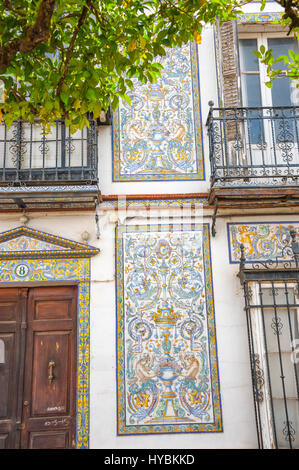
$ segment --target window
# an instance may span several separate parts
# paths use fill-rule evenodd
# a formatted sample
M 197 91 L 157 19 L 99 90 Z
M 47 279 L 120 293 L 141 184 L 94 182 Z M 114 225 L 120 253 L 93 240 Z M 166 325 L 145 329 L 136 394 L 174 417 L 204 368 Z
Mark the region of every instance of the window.
M 245 299 L 249 334 L 254 397 L 259 444 L 261 448 L 299 448 L 299 358 L 296 354 L 299 344 L 299 308 L 298 281 L 292 281 L 292 275 L 286 272 L 283 280 L 279 280 L 279 274 L 269 270 L 269 273 L 265 272 L 257 274 L 257 278 L 264 279 L 244 282 Z
M 250 148 L 250 164 L 262 167 L 270 164 L 277 168 L 281 166 L 282 170 L 281 174 L 292 175 L 291 166 L 297 163 L 294 157 L 294 145 L 298 145 L 299 136 L 298 119 L 299 92 L 294 81 L 286 77 L 274 79 L 272 89 L 265 86 L 265 82 L 269 81 L 266 70 L 266 66 L 259 61 L 252 51 L 257 50 L 263 45 L 267 49 L 271 49 L 275 58 L 281 55 L 287 55 L 290 49 L 299 54 L 298 42 L 291 38 L 283 36 L 278 37 L 276 33 L 247 33 L 245 37 L 242 33 L 239 38 L 239 47 L 242 105 L 248 108 L 242 131 L 246 141 Z M 286 66 L 283 62 L 279 62 L 273 68 L 285 70 Z
M 274 57 L 287 54 L 291 48 L 298 54 L 298 42 L 287 36 L 287 30 L 278 25 L 237 23 L 228 21 L 217 27 L 217 42 L 221 72 L 219 76 L 221 88 L 220 100 L 221 106 L 218 110 L 214 108 L 209 121 L 209 130 L 211 142 L 212 181 L 222 181 L 260 186 L 287 185 L 291 186 L 299 184 L 299 89 L 296 88 L 295 83 L 285 76 L 275 79 L 271 89 L 264 85 L 268 80 L 266 66 L 259 61 L 252 51 L 257 50 L 263 45 L 267 50 L 272 49 Z M 274 66 L 283 69 L 285 64 L 281 62 Z
M 240 37 L 239 43 L 242 96 L 244 106 L 295 106 L 299 104 L 298 95 L 295 84 L 286 77 L 282 77 L 274 81 L 272 90 L 263 85 L 268 80 L 266 72 L 266 66 L 260 62 L 252 52 L 254 50 L 258 50 L 262 44 L 267 49 L 272 49 L 273 56 L 287 55 L 290 49 L 299 54 L 298 42 L 291 38 L 285 37 L 274 37 L 260 33 L 252 37 Z M 273 69 L 286 69 L 286 66 L 281 62 L 275 65 Z
M 266 71 L 266 66 L 258 60 L 252 51 L 260 49 L 262 45 L 267 49 L 271 49 L 275 58 L 281 55 L 287 55 L 290 49 L 298 54 L 298 41 L 288 37 L 275 37 L 275 33 L 269 34 L 257 33 L 253 36 L 252 34 L 247 37 L 240 36 L 239 42 L 240 62 L 241 86 L 243 106 L 259 108 L 264 107 L 275 107 L 276 109 L 272 111 L 262 113 L 257 109 L 248 111 L 249 125 L 248 133 L 250 142 L 254 144 L 265 144 L 274 140 L 276 143 L 281 142 L 293 142 L 295 139 L 295 110 L 291 109 L 286 109 L 282 110 L 277 108 L 284 107 L 293 107 L 299 105 L 298 89 L 296 89 L 295 82 L 286 77 L 281 77 L 274 80 L 272 89 L 267 88 L 264 84 L 269 80 Z M 273 129 L 265 127 L 267 114 L 273 118 Z M 279 62 L 273 68 L 285 70 L 286 68 L 283 62 Z M 275 137 L 270 135 L 272 130 Z

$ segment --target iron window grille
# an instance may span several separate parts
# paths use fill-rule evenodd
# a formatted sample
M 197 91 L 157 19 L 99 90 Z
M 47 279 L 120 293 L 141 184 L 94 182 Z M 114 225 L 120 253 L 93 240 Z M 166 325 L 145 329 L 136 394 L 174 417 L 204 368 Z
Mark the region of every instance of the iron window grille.
M 247 268 L 243 245 L 241 248 L 241 254 L 239 277 L 244 289 L 245 307 L 248 331 L 249 347 L 255 415 L 259 448 L 292 449 L 299 449 L 299 268 L 298 264 L 299 254 L 299 244 L 296 240 L 296 233 L 292 231 L 292 244 L 285 247 L 280 259 L 276 259 L 266 263 L 257 263 Z
M 297 184 L 299 176 L 299 108 L 295 106 L 267 107 L 254 107 L 214 108 L 213 102 L 209 102 L 210 109 L 207 121 L 209 140 L 209 147 L 211 171 L 211 185 L 237 185 L 241 183 L 246 183 L 263 185 L 272 184 Z
M 44 134 L 38 121 L 32 124 L 24 121 L 15 121 L 9 130 L 4 123 L 0 127 L 0 184 L 38 184 L 45 183 L 50 184 L 63 183 L 98 183 L 98 163 L 97 124 L 95 120 L 89 119 L 89 127 L 84 127 L 81 131 L 71 134 L 63 119 L 56 121 L 49 134 Z

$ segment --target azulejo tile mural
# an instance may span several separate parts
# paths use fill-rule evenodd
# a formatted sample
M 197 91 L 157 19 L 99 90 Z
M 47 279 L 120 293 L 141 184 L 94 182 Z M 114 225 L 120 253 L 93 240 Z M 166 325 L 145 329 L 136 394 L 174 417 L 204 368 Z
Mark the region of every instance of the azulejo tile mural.
M 100 251 L 96 248 L 22 226 L 0 234 L 0 288 L 2 282 L 7 286 L 11 281 L 15 286 L 15 282 L 26 283 L 53 282 L 73 281 L 78 285 L 77 339 L 77 383 L 76 426 L 76 447 L 86 449 L 89 445 L 89 321 L 90 299 L 90 257 Z M 68 258 L 63 260 L 58 256 L 63 252 Z
M 257 13 L 246 13 L 238 15 L 238 22 L 243 23 L 248 23 L 253 22 L 251 23 L 263 22 L 267 22 L 280 21 L 282 16 L 282 12 L 267 12 L 259 13 L 261 12 Z
M 118 435 L 163 433 L 222 432 L 222 423 L 217 358 L 209 237 L 208 225 L 194 225 L 194 230 L 183 230 L 182 225 L 136 226 L 121 226 L 116 229 L 117 295 L 117 385 Z
M 98 254 L 99 249 L 82 243 L 72 241 L 64 238 L 39 231 L 23 226 L 21 226 L 14 229 L 1 233 L 0 234 L 0 259 L 18 259 L 21 255 L 23 259 L 25 258 L 36 258 L 40 259 L 45 258 L 85 258 Z
M 204 179 L 204 170 L 202 140 L 198 62 L 197 48 L 196 44 L 188 44 L 181 47 L 167 49 L 167 55 L 160 60 L 164 68 L 157 82 L 144 84 L 135 79 L 133 80 L 134 86 L 133 90 L 128 92 L 131 98 L 131 106 L 123 100 L 113 118 L 113 181 L 182 180 L 192 179 L 199 180 Z
M 299 232 L 299 222 L 275 222 L 227 223 L 230 263 L 239 263 L 241 255 L 240 246 L 242 243 L 244 246 L 244 253 L 246 262 L 264 261 L 268 261 L 282 256 L 282 252 L 285 247 L 290 244 L 291 239 L 290 234 L 291 227 Z M 283 263 L 283 256 L 281 260 Z

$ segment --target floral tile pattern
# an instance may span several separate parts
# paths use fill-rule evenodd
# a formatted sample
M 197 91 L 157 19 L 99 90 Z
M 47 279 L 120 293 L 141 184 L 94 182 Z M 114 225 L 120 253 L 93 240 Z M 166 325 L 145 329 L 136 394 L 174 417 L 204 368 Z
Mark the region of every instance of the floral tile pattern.
M 281 257 L 283 248 L 287 246 L 291 240 L 290 231 L 293 227 L 299 232 L 299 222 L 278 222 L 274 223 L 266 222 L 256 222 L 254 223 L 227 223 L 229 252 L 230 263 L 239 263 L 241 255 L 240 246 L 242 243 L 244 246 L 244 253 L 246 262 L 267 261 Z
M 26 236 L 20 236 L 5 242 L 0 243 L 0 250 L 1 252 L 10 250 L 15 251 L 31 251 L 38 250 L 36 251 L 50 250 L 57 249 L 57 247 L 51 243 L 49 243 L 36 239 Z M 60 250 L 67 248 L 59 247 Z
M 282 12 L 266 12 L 260 13 L 246 13 L 238 15 L 238 22 L 242 23 L 255 22 L 253 23 L 260 22 L 267 22 L 280 21 L 282 16 Z
M 167 55 L 160 60 L 164 67 L 157 82 L 144 84 L 135 79 L 133 80 L 134 86 L 133 90 L 129 92 L 131 99 L 131 106 L 123 100 L 113 118 L 113 181 L 184 180 L 194 179 L 199 180 L 204 179 L 204 172 L 201 125 L 199 79 L 197 49 L 195 44 L 188 44 L 179 48 L 167 49 Z
M 194 230 L 182 230 L 182 226 L 134 226 L 118 227 L 116 235 L 117 288 L 117 357 L 118 401 L 118 435 L 167 433 L 222 432 L 222 425 L 216 347 L 215 325 L 208 225 L 195 225 Z

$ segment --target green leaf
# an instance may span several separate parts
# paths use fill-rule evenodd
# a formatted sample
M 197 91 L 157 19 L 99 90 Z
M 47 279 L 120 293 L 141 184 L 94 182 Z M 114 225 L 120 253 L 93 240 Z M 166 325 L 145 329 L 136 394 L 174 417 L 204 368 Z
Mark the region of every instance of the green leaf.
M 258 51 L 254 50 L 252 50 L 253 53 L 256 57 L 261 59 L 262 58 L 262 54 Z
M 39 117 L 46 123 L 53 124 L 54 120 L 66 116 L 72 131 L 87 125 L 83 115 L 91 111 L 97 116 L 102 108 L 106 109 L 110 102 L 115 110 L 119 104 L 119 93 L 127 103 L 131 102 L 126 91 L 134 88 L 134 82 L 131 78 L 136 77 L 143 83 L 154 82 L 163 68 L 158 60 L 166 54 L 166 48 L 180 47 L 189 41 L 194 40 L 194 32 L 201 34 L 206 24 L 214 24 L 217 18 L 221 23 L 235 19 L 242 13 L 244 3 L 237 0 L 107 0 L 99 2 L 92 2 L 92 9 L 88 8 L 85 19 L 73 43 L 74 34 L 83 5 L 88 5 L 87 1 L 69 0 L 65 1 L 57 0 L 51 24 L 51 37 L 38 44 L 33 44 L 33 48 L 25 53 L 19 52 L 1 72 L 1 76 L 4 81 L 7 95 L 3 108 L 6 122 L 10 123 L 12 119 Z M 40 5 L 40 1 L 13 0 L 13 2 L 0 2 L 0 27 L 1 33 L 0 44 L 4 45 L 21 36 L 23 13 L 27 25 L 32 24 Z M 270 82 L 279 77 L 279 67 L 287 66 L 289 76 L 293 80 L 298 76 L 299 56 L 291 52 L 288 58 L 284 56 L 276 58 L 262 46 L 259 51 L 254 51 L 255 56 L 265 64 Z M 275 23 L 290 26 L 290 17 L 284 8 L 284 20 Z M 15 90 L 16 79 L 21 98 L 12 93 L 12 86 Z M 265 8 L 266 0 L 261 0 L 260 5 L 261 11 Z M 17 10 L 23 11 L 21 17 Z M 8 3 L 14 8 L 7 8 Z
M 89 88 L 86 93 L 85 96 L 88 100 L 94 101 L 98 98 L 97 97 L 95 90 L 91 88 Z
M 63 92 L 61 92 L 60 95 L 61 100 L 66 104 L 68 104 L 69 99 L 69 95 L 67 93 Z
M 263 56 L 265 52 L 265 46 L 263 45 L 260 46 L 260 51 Z

